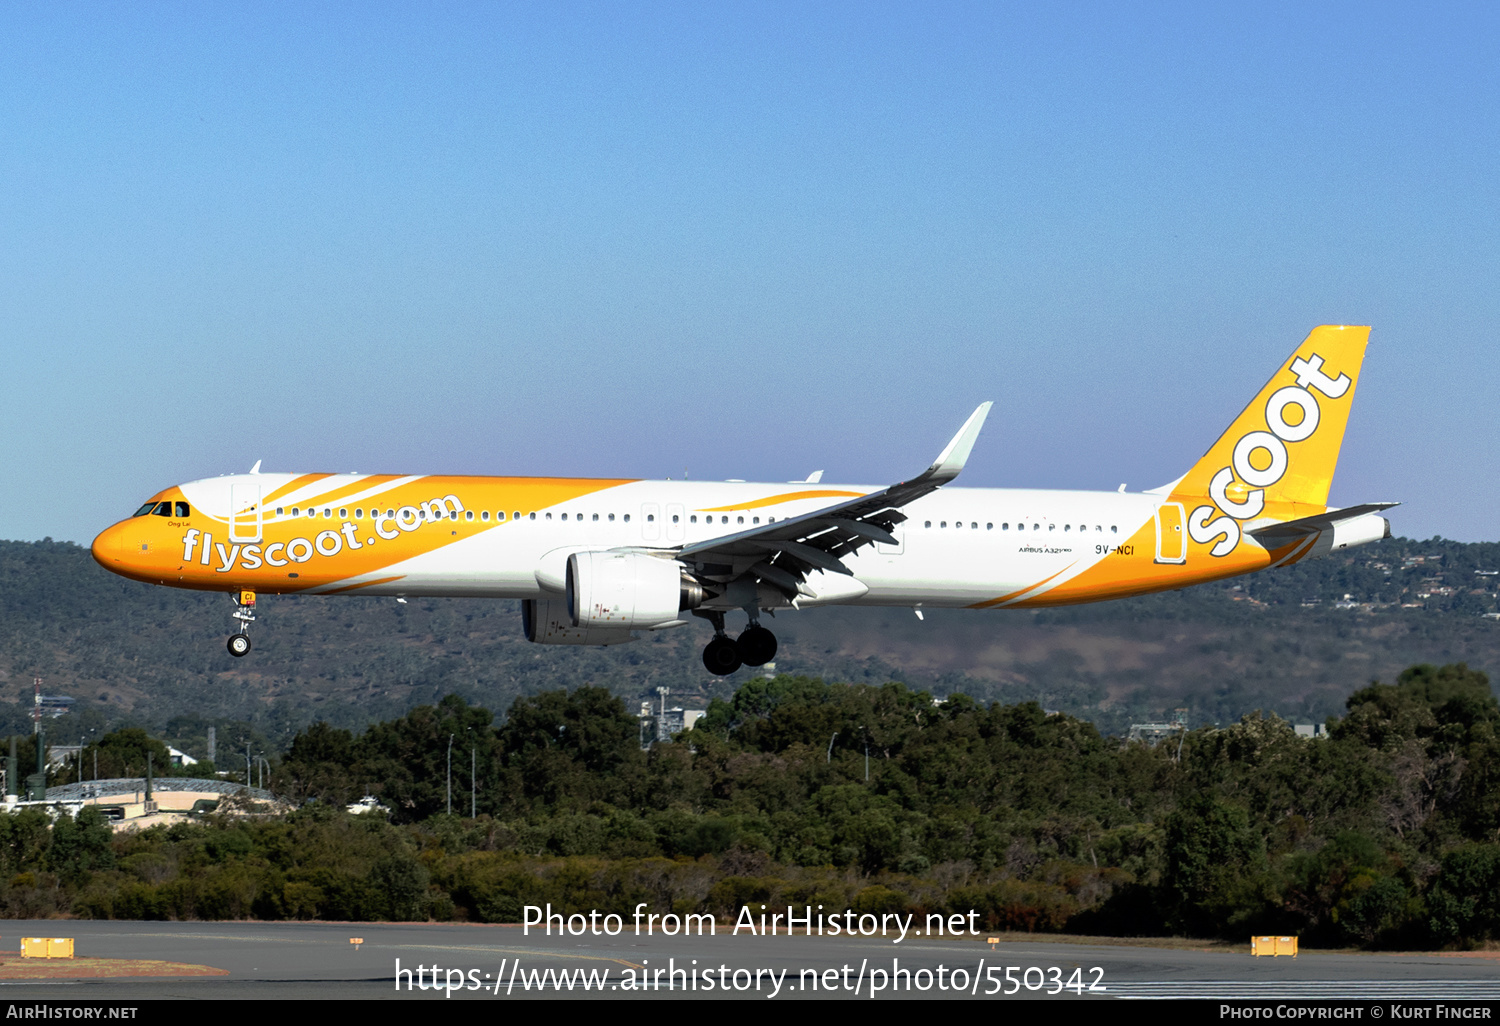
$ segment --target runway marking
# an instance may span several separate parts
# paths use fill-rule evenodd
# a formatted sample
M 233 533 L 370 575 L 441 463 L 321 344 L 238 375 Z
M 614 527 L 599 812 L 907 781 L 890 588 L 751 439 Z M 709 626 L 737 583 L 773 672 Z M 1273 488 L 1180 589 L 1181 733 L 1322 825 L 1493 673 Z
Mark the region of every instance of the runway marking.
M 545 948 L 521 949 L 483 945 L 455 945 L 405 944 L 389 941 L 383 943 L 367 938 L 361 948 L 373 950 L 461 952 L 525 956 L 536 959 L 550 958 L 609 961 L 638 970 L 644 966 L 626 959 L 607 955 L 573 953 L 549 950 Z M 239 943 L 265 943 L 283 947 L 289 944 L 314 945 L 327 945 L 335 942 L 326 938 L 248 938 L 244 936 L 189 933 L 112 933 L 109 937 L 147 937 L 157 940 L 164 938 L 231 941 Z
M 50 960 L 22 959 L 18 952 L 0 962 L 0 980 L 7 981 L 98 978 L 215 976 L 230 975 L 228 970 L 202 965 L 153 960 L 105 958 L 78 958 L 67 960 Z

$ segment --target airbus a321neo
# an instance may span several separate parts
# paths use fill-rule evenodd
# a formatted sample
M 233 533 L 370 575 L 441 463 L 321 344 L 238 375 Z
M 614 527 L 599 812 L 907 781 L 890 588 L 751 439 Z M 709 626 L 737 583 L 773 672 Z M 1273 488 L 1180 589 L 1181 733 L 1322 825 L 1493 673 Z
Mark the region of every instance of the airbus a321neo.
M 1134 596 L 1281 566 L 1390 536 L 1386 501 L 1332 509 L 1326 502 L 1370 330 L 1366 327 L 1316 327 L 1195 466 L 1169 485 L 1137 493 L 946 488 L 963 468 L 991 405 L 981 404 L 930 467 L 911 479 L 885 487 L 825 484 L 818 474 L 794 483 L 257 472 L 168 487 L 94 540 L 92 556 L 114 573 L 152 584 L 229 593 L 235 600 L 231 655 L 246 655 L 257 594 L 473 596 L 522 600 L 525 638 L 552 645 L 613 645 L 704 617 L 714 628 L 702 660 L 715 676 L 772 660 L 778 644 L 760 614 L 829 604 L 987 609 L 1032 608 Z M 739 610 L 749 619 L 736 638 L 726 633 L 726 614 Z

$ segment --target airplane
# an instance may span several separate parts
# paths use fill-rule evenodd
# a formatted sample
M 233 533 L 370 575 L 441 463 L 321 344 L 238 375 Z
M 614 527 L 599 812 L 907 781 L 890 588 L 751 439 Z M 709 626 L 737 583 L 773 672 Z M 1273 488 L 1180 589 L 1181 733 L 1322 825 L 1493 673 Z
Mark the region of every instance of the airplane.
M 490 597 L 521 600 L 526 640 L 541 644 L 610 646 L 704 617 L 714 628 L 702 662 L 715 677 L 772 661 L 778 642 L 760 614 L 834 604 L 928 608 L 1024 609 L 1144 595 L 1282 566 L 1390 537 L 1389 501 L 1330 508 L 1327 500 L 1370 329 L 1332 325 L 1315 328 L 1197 463 L 1170 484 L 1135 493 L 947 487 L 964 467 L 992 404 L 981 404 L 925 472 L 887 487 L 823 484 L 820 472 L 792 483 L 260 472 L 218 477 L 167 488 L 95 539 L 91 554 L 106 570 L 150 584 L 229 593 L 234 600 L 230 655 L 247 655 L 258 594 Z M 731 639 L 725 614 L 744 611 L 748 624 Z

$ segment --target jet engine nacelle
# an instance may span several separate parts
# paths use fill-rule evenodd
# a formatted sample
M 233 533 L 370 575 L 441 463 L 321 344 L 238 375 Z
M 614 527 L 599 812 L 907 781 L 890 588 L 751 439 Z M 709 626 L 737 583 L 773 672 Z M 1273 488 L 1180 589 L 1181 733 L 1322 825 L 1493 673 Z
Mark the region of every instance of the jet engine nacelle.
M 569 556 L 566 578 L 566 603 L 572 625 L 579 628 L 602 629 L 650 629 L 677 623 L 679 611 L 700 605 L 704 597 L 702 586 L 684 576 L 681 565 L 672 560 L 632 551 L 582 551 Z
M 627 643 L 638 639 L 628 628 L 582 628 L 574 625 L 564 601 L 557 599 L 537 599 L 522 601 L 523 631 L 527 641 L 539 644 L 605 646 Z

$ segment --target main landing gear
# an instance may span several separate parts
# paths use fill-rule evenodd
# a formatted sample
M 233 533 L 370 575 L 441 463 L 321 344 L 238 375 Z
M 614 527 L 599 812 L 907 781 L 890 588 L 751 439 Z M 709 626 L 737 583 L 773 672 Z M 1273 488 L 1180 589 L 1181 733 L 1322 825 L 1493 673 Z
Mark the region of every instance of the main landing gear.
M 251 649 L 251 641 L 248 635 L 248 627 L 255 619 L 256 594 L 252 591 L 241 591 L 235 595 L 236 609 L 231 615 L 239 624 L 238 630 L 228 638 L 227 647 L 230 654 L 235 657 L 244 657 Z
M 715 676 L 726 676 L 736 671 L 743 665 L 758 667 L 772 660 L 777 652 L 777 641 L 774 634 L 753 619 L 738 638 L 732 639 L 725 633 L 724 613 L 716 611 L 698 614 L 710 620 L 715 630 L 715 636 L 704 649 L 703 660 L 706 669 Z

